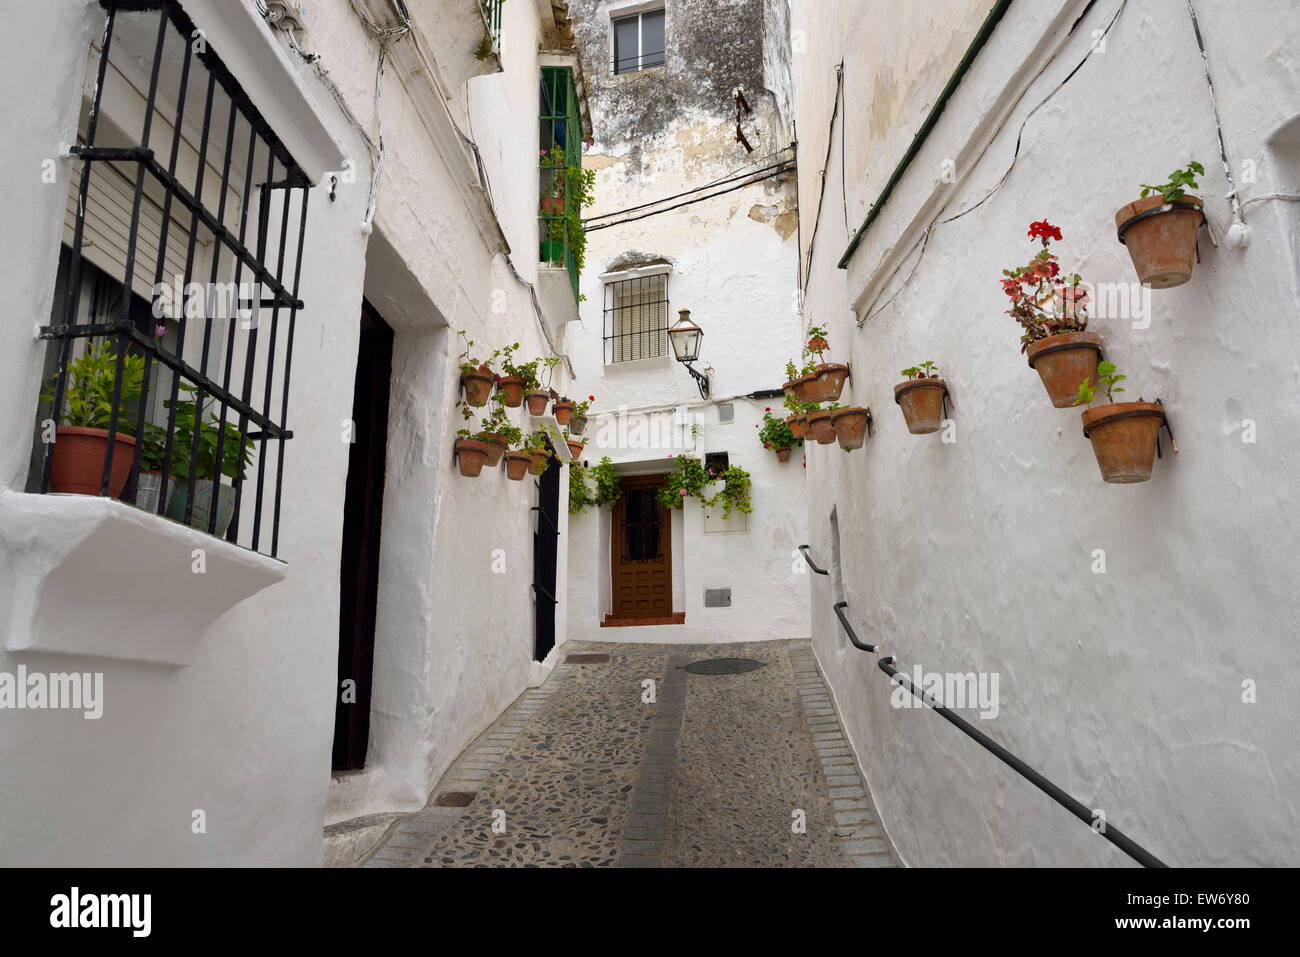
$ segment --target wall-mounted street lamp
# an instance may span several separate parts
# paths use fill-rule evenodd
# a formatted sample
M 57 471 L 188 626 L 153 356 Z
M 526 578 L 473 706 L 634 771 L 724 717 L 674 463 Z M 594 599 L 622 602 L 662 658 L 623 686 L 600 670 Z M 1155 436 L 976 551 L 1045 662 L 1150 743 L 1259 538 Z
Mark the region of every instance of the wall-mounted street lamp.
M 682 308 L 679 312 L 679 321 L 667 331 L 676 360 L 683 364 L 696 381 L 702 398 L 708 399 L 710 394 L 708 377 L 693 368 L 692 363 L 698 360 L 703 331 L 699 326 L 690 320 L 690 311 Z

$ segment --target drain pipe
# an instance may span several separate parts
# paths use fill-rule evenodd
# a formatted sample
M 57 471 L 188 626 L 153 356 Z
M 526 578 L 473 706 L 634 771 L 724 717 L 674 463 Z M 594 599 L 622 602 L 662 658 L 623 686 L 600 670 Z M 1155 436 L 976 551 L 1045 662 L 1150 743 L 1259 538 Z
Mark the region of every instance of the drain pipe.
M 845 269 L 865 234 L 920 150 L 971 65 L 990 37 L 1011 4 L 1011 0 L 998 0 L 981 25 L 978 32 L 903 156 L 876 200 L 871 206 L 862 225 L 854 235 L 838 264 L 838 268 Z

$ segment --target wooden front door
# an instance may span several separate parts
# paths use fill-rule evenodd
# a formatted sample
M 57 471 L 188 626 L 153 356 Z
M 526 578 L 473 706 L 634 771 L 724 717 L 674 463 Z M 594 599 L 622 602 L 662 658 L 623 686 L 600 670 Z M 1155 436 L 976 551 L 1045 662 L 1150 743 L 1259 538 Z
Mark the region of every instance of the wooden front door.
M 612 560 L 612 587 L 613 597 L 611 619 L 666 618 L 672 615 L 672 577 L 670 512 L 658 500 L 657 493 L 664 485 L 664 476 L 633 476 L 622 479 L 623 493 L 613 509 Z

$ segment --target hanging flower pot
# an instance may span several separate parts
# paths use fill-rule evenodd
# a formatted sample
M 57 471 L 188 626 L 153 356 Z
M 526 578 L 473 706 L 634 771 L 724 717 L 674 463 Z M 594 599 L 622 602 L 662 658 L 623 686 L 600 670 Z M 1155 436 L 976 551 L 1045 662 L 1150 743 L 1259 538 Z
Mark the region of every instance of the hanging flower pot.
M 776 456 L 779 462 L 783 463 L 788 462 L 792 450 L 788 447 L 783 447 L 775 449 Z
M 107 429 L 60 425 L 57 429 L 51 464 L 51 492 L 99 496 L 103 472 L 108 446 L 108 433 Z M 109 496 L 116 497 L 120 494 L 130 472 L 135 452 L 136 439 L 118 432 L 115 436 L 113 457 L 108 490 Z
M 806 431 L 806 416 L 792 416 L 786 419 L 786 424 L 795 438 L 804 438 Z
M 534 475 L 541 475 L 545 470 L 548 464 L 551 456 L 550 452 L 544 449 L 538 449 L 530 453 L 531 464 L 529 470 Z
M 541 208 L 543 216 L 552 217 L 556 217 L 563 216 L 565 211 L 565 198 L 562 194 L 555 196 L 543 196 L 541 199 Z
M 570 419 L 568 425 L 569 430 L 572 435 L 583 435 L 586 425 L 588 421 L 587 417 L 575 414 Z
M 567 439 L 566 442 L 572 457 L 575 461 L 580 459 L 584 448 L 585 443 L 579 440 Z
M 570 400 L 566 398 L 561 398 L 554 403 L 553 410 L 557 423 L 563 426 L 567 425 L 574 411 L 574 403 Z
M 825 445 L 830 444 L 836 441 L 836 433 L 831 420 L 832 412 L 828 410 L 816 410 L 808 413 L 808 434 L 820 444 Z
M 461 382 L 465 392 L 466 402 L 472 406 L 483 407 L 491 396 L 493 385 L 493 376 L 486 366 L 482 366 L 479 370 L 462 372 Z
M 1105 482 L 1124 484 L 1149 480 L 1156 452 L 1158 433 L 1165 420 L 1163 405 L 1139 400 L 1135 402 L 1116 402 L 1085 409 L 1082 414 L 1083 429 L 1091 444 Z
M 786 382 L 782 387 L 788 394 L 792 394 L 801 401 L 812 402 L 818 401 L 818 397 L 820 393 L 820 386 L 816 374 L 803 375 Z
M 818 364 L 816 378 L 818 397 L 812 401 L 833 402 L 839 401 L 849 370 L 846 365 L 831 363 Z
M 526 402 L 529 414 L 535 417 L 544 415 L 550 400 L 550 393 L 543 391 L 533 391 L 527 393 L 524 398 Z
M 504 397 L 504 404 L 509 408 L 519 408 L 523 400 L 523 391 L 526 384 L 523 379 L 513 376 L 504 376 L 498 383 L 498 387 Z
M 494 467 L 498 466 L 509 446 L 505 436 L 498 433 L 489 433 L 485 436 L 488 449 L 487 467 Z
M 940 378 L 913 379 L 894 386 L 895 399 L 903 413 L 909 432 L 913 434 L 929 434 L 939 430 L 943 419 L 943 399 L 946 393 L 946 383 Z
M 508 479 L 514 481 L 521 481 L 529 470 L 533 458 L 530 453 L 523 451 L 510 451 L 505 454 L 506 474 Z
M 1155 185 L 1141 184 L 1141 198 L 1121 208 L 1115 215 L 1118 238 L 1127 247 L 1141 283 L 1152 288 L 1168 288 L 1183 284 L 1191 278 L 1195 262 L 1197 237 L 1200 227 L 1206 222 L 1201 199 L 1186 193 L 1184 187 L 1199 188 L 1196 177 L 1205 173 L 1200 162 L 1190 161 L 1187 166 L 1172 172 L 1167 183 Z
M 1101 348 L 1099 335 L 1087 332 L 1070 332 L 1047 337 L 1028 344 L 1026 351 L 1029 366 L 1038 372 L 1055 408 L 1073 407 L 1077 398 L 1079 385 L 1086 380 L 1095 381 Z
M 861 448 L 864 443 L 871 417 L 869 409 L 857 407 L 850 407 L 833 411 L 830 416 L 833 432 L 841 447 L 846 451 Z
M 462 438 L 455 443 L 455 455 L 457 459 L 461 475 L 467 477 L 477 477 L 480 473 L 489 456 L 489 446 L 484 442 Z

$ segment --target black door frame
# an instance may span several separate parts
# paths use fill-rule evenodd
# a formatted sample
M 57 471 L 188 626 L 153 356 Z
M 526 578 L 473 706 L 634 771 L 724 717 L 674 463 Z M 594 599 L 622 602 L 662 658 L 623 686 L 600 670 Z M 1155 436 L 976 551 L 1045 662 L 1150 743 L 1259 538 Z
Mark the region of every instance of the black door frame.
M 536 482 L 539 504 L 532 509 L 538 514 L 534 536 L 533 589 L 535 613 L 534 661 L 543 661 L 555 645 L 555 627 L 558 550 L 559 486 L 560 465 L 548 458 L 548 466 Z

